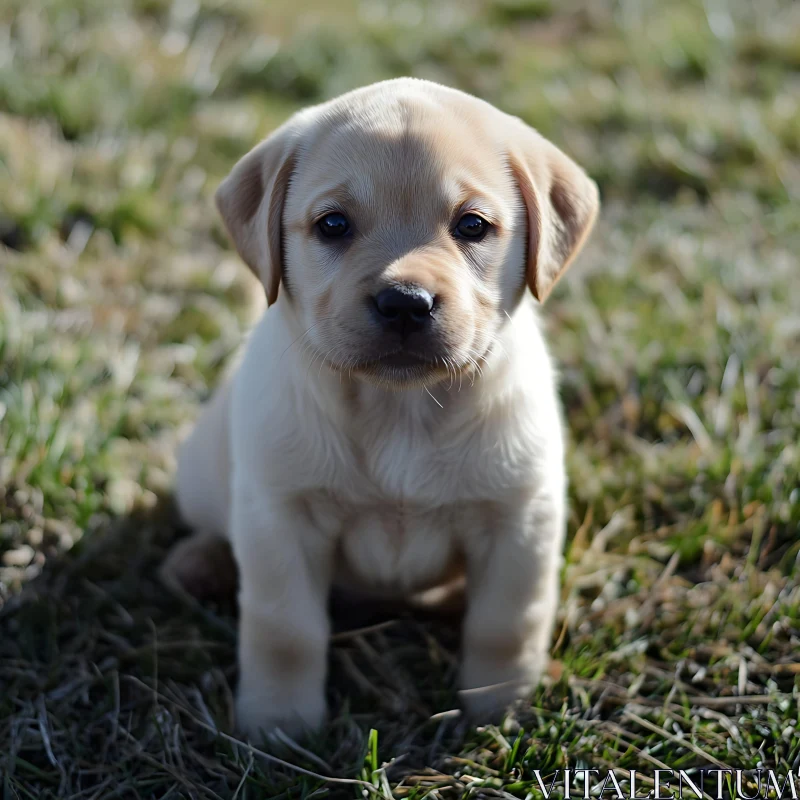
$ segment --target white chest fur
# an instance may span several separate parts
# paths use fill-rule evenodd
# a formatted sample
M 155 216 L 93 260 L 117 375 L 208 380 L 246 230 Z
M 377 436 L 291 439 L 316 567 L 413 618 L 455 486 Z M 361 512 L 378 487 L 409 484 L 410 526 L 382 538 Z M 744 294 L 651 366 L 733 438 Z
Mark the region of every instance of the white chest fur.
M 292 498 L 302 502 L 318 531 L 337 540 L 342 565 L 347 576 L 376 587 L 404 591 L 431 586 L 452 564 L 470 537 L 484 534 L 504 502 L 516 503 L 521 493 L 532 494 L 546 484 L 559 492 L 563 478 L 561 429 L 549 360 L 532 312 L 509 328 L 502 352 L 480 381 L 424 389 L 390 392 L 328 373 L 290 356 L 293 338 L 277 304 L 254 331 L 233 387 L 230 423 L 233 481 L 242 481 L 266 497 Z

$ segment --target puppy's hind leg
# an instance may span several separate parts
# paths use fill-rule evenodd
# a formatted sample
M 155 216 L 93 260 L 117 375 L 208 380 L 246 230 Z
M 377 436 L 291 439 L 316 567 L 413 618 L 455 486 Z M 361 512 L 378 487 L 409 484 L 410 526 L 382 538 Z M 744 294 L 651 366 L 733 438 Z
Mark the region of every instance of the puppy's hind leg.
M 217 534 L 201 531 L 179 541 L 173 546 L 160 568 L 159 575 L 163 583 L 169 588 L 179 594 L 185 592 L 199 600 L 215 599 L 220 600 L 231 600 L 235 597 L 238 580 L 237 568 L 229 542 Z

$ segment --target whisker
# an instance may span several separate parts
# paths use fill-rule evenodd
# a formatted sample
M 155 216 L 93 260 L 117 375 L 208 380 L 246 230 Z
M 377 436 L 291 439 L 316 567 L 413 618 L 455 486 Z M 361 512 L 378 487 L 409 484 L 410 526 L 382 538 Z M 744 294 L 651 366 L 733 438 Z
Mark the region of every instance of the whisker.
M 511 362 L 511 358 L 502 342 L 498 339 L 493 339 L 491 347 L 498 346 L 508 361 Z
M 279 359 L 279 363 L 291 347 L 295 345 L 299 341 L 305 337 L 315 327 L 324 320 L 319 320 L 308 328 L 286 347 Z
M 427 386 L 423 386 L 423 387 L 425 391 L 434 401 L 439 407 L 443 409 L 444 408 L 442 404 L 430 391 Z

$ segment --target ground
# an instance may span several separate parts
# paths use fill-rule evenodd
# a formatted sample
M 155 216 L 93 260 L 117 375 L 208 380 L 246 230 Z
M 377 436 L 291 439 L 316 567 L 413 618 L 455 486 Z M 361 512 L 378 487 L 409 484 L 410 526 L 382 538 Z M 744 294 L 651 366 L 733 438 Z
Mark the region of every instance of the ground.
M 0 9 L 0 646 L 0 773 L 4 798 L 197 797 L 536 797 L 536 769 L 545 778 L 561 767 L 644 771 L 639 790 L 659 765 L 699 773 L 717 767 L 795 769 L 800 765 L 800 567 L 800 5 L 790 0 L 591 0 L 289 3 L 285 0 L 6 0 Z M 589 245 L 544 309 L 569 426 L 570 517 L 561 609 L 550 680 L 499 726 L 469 727 L 458 716 L 454 681 L 458 625 L 408 615 L 336 638 L 331 656 L 332 721 L 317 738 L 271 748 L 285 763 L 270 762 L 229 738 L 235 677 L 235 611 L 226 605 L 193 605 L 165 593 L 156 568 L 181 530 L 170 503 L 175 442 L 213 386 L 257 307 L 257 288 L 228 245 L 210 197 L 232 162 L 296 108 L 371 80 L 405 74 L 433 78 L 479 94 L 537 127 L 586 167 L 602 188 L 603 214 Z M 753 794 L 754 772 L 742 788 Z

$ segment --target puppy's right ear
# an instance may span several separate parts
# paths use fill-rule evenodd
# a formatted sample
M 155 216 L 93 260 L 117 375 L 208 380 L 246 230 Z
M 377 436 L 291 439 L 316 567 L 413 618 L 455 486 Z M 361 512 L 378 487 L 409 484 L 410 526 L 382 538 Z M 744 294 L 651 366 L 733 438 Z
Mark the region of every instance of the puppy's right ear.
M 509 118 L 507 129 L 511 134 L 509 162 L 527 210 L 528 224 L 528 250 L 526 274 L 528 286 L 538 301 L 544 302 L 555 284 L 581 249 L 593 227 L 599 208 L 599 195 L 597 186 L 573 160 L 537 132 L 516 118 Z
M 294 165 L 294 150 L 297 138 L 297 127 L 290 122 L 277 130 L 240 160 L 215 192 L 216 205 L 239 255 L 264 285 L 269 306 L 277 300 L 283 268 L 282 237 L 282 225 L 284 202 Z

